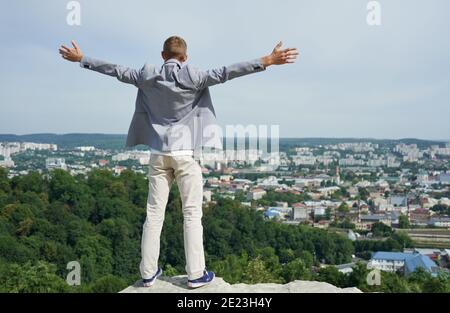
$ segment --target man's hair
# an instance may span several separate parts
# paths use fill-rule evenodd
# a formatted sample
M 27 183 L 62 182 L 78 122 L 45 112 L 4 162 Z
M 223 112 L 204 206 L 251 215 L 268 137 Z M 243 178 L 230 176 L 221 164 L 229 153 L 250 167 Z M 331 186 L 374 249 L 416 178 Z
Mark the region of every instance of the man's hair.
M 178 36 L 172 36 L 165 40 L 163 48 L 163 51 L 166 57 L 170 59 L 171 58 L 175 58 L 179 59 L 187 54 L 187 45 L 184 39 Z

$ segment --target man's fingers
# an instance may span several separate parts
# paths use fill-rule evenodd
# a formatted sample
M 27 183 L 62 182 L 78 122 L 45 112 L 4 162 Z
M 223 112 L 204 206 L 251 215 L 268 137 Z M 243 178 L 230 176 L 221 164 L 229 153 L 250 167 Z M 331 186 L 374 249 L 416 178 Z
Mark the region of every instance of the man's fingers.
M 77 44 L 73 39 L 71 42 L 74 48 L 78 51 L 80 50 L 79 46 Z
M 292 51 L 287 53 L 286 52 L 286 56 L 289 56 L 287 57 L 292 56 L 296 56 L 300 54 L 297 52 Z
M 280 55 L 285 56 L 297 55 L 300 53 L 297 51 L 287 51 L 289 52 L 284 52 Z
M 298 52 L 297 48 L 289 48 L 282 50 L 283 53 L 292 52 Z
M 274 50 L 280 49 L 283 43 L 282 42 L 281 40 L 275 47 Z
M 290 56 L 286 56 L 282 58 L 283 62 L 288 63 L 294 63 L 296 61 L 297 57 L 297 55 L 288 55 Z
M 70 55 L 70 54 L 60 50 L 59 52 L 62 56 L 69 57 Z
M 61 49 L 66 50 L 64 51 L 69 52 L 72 50 L 64 45 L 61 45 Z
M 297 57 L 297 55 L 283 55 L 282 57 L 281 55 L 281 60 L 294 59 L 298 58 Z
M 72 55 L 71 51 L 67 51 L 60 49 L 59 48 L 59 53 L 64 56 L 68 56 Z

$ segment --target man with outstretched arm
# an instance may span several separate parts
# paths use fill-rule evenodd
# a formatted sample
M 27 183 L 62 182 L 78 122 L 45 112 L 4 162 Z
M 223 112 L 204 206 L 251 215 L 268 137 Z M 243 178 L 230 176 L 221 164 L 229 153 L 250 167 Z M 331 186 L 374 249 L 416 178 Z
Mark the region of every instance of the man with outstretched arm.
M 297 49 L 291 48 L 283 49 L 280 41 L 270 54 L 259 58 L 206 71 L 201 70 L 187 63 L 187 44 L 180 36 L 173 36 L 164 41 L 162 56 L 164 63 L 161 68 L 147 63 L 139 70 L 118 65 L 85 56 L 73 40 L 71 48 L 62 45 L 59 50 L 62 57 L 68 61 L 79 62 L 81 67 L 114 77 L 123 82 L 134 85 L 138 88 L 134 114 L 128 132 L 126 146 L 130 147 L 140 144 L 148 145 L 151 152 L 148 177 L 149 181 L 149 192 L 147 202 L 147 215 L 142 234 L 140 271 L 144 286 L 150 287 L 163 272 L 158 265 L 160 247 L 160 236 L 164 219 L 164 215 L 171 185 L 175 180 L 180 190 L 184 220 L 184 245 L 189 288 L 195 288 L 208 284 L 214 279 L 214 273 L 206 270 L 203 243 L 202 213 L 203 185 L 201 167 L 196 158 L 197 152 L 203 148 L 221 141 L 221 137 L 211 141 L 211 133 L 205 136 L 205 129 L 216 124 L 215 114 L 208 88 L 238 77 L 266 70 L 269 66 L 294 63 L 298 55 Z

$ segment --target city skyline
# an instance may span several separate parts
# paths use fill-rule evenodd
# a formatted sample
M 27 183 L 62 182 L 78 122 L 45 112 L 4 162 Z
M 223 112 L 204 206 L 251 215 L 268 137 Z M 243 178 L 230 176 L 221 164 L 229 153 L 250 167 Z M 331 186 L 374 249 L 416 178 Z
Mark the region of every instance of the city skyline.
M 144 2 L 118 3 L 81 1 L 81 26 L 70 26 L 66 24 L 67 2 L 53 1 L 38 4 L 17 1 L 1 12 L 1 33 L 0 65 L 5 69 L 0 75 L 1 89 L 0 134 L 82 133 L 126 134 L 134 107 L 136 88 L 123 85 L 113 79 L 83 70 L 60 59 L 57 51 L 58 45 L 76 39 L 85 54 L 139 69 L 146 62 L 161 64 L 160 51 L 163 40 L 174 33 L 183 36 L 188 41 L 190 62 L 205 69 L 266 55 L 278 40 L 283 40 L 286 46 L 298 46 L 301 54 L 298 63 L 291 67 L 269 69 L 264 73 L 236 80 L 211 90 L 218 118 L 222 124 L 280 124 L 280 138 L 369 138 L 386 139 L 415 138 L 447 141 L 450 136 L 448 97 L 450 40 L 446 33 L 450 22 L 445 16 L 450 4 L 443 1 L 428 3 L 409 1 L 407 11 L 399 1 L 380 1 L 382 9 L 382 26 L 367 26 L 367 2 L 347 1 L 332 3 L 321 1 L 286 1 L 287 10 L 273 14 L 277 4 L 273 1 L 246 2 L 208 3 L 200 1 L 179 9 L 183 2 L 173 1 L 173 8 Z M 173 23 L 164 23 L 168 15 L 173 16 Z M 217 19 L 234 22 L 217 23 Z
M 378 141 L 390 140 L 394 141 L 411 140 L 438 142 L 444 144 L 450 143 L 450 139 L 444 138 L 431 138 L 409 137 L 398 138 L 368 137 L 335 137 L 329 136 L 323 137 L 315 136 L 308 137 L 284 136 L 280 136 L 279 139 L 282 140 L 289 140 L 293 139 L 300 140 L 305 140 L 326 139 L 343 141 L 347 140 Z M 5 136 L 19 136 L 17 137 L 26 136 L 53 135 L 59 136 L 72 135 L 95 135 L 118 136 L 124 136 L 126 140 L 127 133 L 118 133 L 110 132 L 112 133 L 102 132 L 63 132 L 59 133 L 53 132 L 54 133 L 46 132 L 37 132 L 35 133 L 25 133 L 21 134 L 13 133 L 0 133 L 0 137 Z M 228 138 L 224 136 L 223 138 Z M 246 137 L 247 139 L 250 137 Z

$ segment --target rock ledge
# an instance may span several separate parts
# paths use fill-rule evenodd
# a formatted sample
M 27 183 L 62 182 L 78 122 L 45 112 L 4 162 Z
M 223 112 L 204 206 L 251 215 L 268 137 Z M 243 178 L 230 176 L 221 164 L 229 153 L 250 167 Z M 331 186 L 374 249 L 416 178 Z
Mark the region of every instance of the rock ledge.
M 251 285 L 242 283 L 238 284 L 230 284 L 226 282 L 220 277 L 216 277 L 213 282 L 209 285 L 195 289 L 189 289 L 187 286 L 187 276 L 183 276 L 167 277 L 159 277 L 158 281 L 153 286 L 145 289 L 140 281 L 129 287 L 121 291 L 121 293 L 362 293 L 358 288 L 338 288 L 328 283 L 312 281 L 302 281 L 298 280 L 285 284 L 263 283 Z

